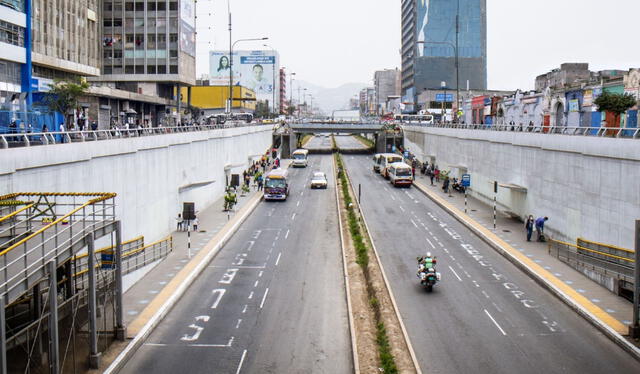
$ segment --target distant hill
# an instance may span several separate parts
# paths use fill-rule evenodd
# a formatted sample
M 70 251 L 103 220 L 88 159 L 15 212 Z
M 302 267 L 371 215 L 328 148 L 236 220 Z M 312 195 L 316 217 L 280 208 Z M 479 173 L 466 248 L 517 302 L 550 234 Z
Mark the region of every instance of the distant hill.
M 331 115 L 332 111 L 335 110 L 348 109 L 349 99 L 359 94 L 359 91 L 368 85 L 364 83 L 347 83 L 335 88 L 328 88 L 320 86 L 304 81 L 294 81 L 294 87 L 293 98 L 297 101 L 298 90 L 297 89 L 299 83 L 301 87 L 307 88 L 306 93 L 313 95 L 313 106 L 319 108 L 327 115 Z M 303 102 L 303 95 L 304 91 L 300 91 L 300 98 Z

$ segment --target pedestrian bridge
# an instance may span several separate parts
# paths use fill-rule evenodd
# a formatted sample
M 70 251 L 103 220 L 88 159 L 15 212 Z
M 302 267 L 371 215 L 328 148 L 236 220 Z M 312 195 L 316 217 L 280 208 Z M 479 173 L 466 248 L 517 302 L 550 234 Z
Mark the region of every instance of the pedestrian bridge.
M 367 133 L 380 133 L 383 129 L 384 125 L 380 123 L 293 123 L 288 125 L 293 133 L 354 133 L 358 134 Z

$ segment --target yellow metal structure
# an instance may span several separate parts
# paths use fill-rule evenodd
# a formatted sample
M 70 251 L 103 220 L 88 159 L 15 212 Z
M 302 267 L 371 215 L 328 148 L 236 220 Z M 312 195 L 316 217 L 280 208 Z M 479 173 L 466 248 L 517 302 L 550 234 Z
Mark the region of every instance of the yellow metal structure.
M 225 104 L 228 99 L 229 94 L 229 90 L 228 86 L 193 86 L 191 89 L 191 105 L 201 109 L 219 109 L 224 110 L 226 106 Z M 233 108 L 244 109 L 251 111 L 255 110 L 256 106 L 256 96 L 254 91 L 242 86 L 233 86 Z M 188 87 L 182 87 L 181 90 L 182 103 L 186 106 L 188 97 Z M 248 99 L 253 99 L 250 101 L 246 101 L 236 100 L 237 98 Z

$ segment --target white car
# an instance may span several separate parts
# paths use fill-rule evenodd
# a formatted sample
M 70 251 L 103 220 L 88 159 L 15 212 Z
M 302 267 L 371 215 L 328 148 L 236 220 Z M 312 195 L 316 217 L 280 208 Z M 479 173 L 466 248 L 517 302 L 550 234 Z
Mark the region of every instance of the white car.
M 327 189 L 327 179 L 325 173 L 321 172 L 314 172 L 311 180 L 311 184 L 310 186 L 312 189 L 317 188 Z

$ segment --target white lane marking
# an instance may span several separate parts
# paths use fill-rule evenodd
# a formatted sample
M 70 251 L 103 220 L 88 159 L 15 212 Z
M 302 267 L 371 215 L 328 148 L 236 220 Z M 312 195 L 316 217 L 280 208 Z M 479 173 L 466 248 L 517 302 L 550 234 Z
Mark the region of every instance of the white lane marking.
M 299 195 L 303 196 L 304 192 L 305 191 L 301 191 L 301 194 Z
M 282 253 L 280 252 L 278 255 L 277 260 L 276 258 L 275 266 L 278 266 L 281 256 Z
M 235 328 L 238 329 L 242 321 L 242 319 L 238 319 L 237 323 Z
M 296 205 L 298 207 L 300 205 L 300 201 L 298 201 Z
M 444 247 L 444 246 L 442 242 L 438 242 L 438 244 L 440 247 Z
M 429 244 L 430 244 L 433 249 L 435 249 L 436 248 L 431 241 L 427 238 L 428 239 L 426 239 Z
M 488 294 L 489 293 L 485 293 L 487 292 L 483 290 L 481 291 L 482 293 L 486 298 L 490 298 Z
M 264 304 L 267 297 L 268 291 L 269 293 L 269 288 L 266 288 L 265 292 L 262 299 L 260 306 L 260 309 L 262 309 Z
M 447 248 L 443 248 L 443 251 L 447 253 L 449 253 L 449 250 Z
M 236 374 L 239 374 L 242 368 L 243 363 L 246 357 L 247 351 L 246 349 L 245 349 L 242 354 L 241 359 L 239 363 L 239 365 L 236 371 Z
M 392 199 L 393 200 L 395 201 L 397 199 L 391 194 L 389 195 Z
M 231 346 L 228 344 L 187 344 L 185 345 L 179 345 L 182 346 L 195 347 L 216 348 L 227 348 Z M 144 343 L 145 346 L 168 347 L 171 346 L 175 346 L 177 345 L 162 343 Z
M 288 229 L 285 235 L 285 239 L 287 239 L 289 235 L 290 230 Z
M 452 261 L 455 261 L 455 257 L 453 255 L 449 255 Z
M 262 277 L 263 273 L 263 271 L 260 271 L 258 275 L 258 277 Z
M 264 266 L 248 266 L 244 265 L 246 266 L 239 266 L 236 268 L 241 269 L 263 269 L 266 267 Z M 228 268 L 227 266 L 211 265 L 207 267 L 214 268 Z
M 418 225 L 412 220 L 414 219 L 410 219 L 411 223 L 417 228 L 418 228 Z
M 248 299 L 252 299 L 254 294 L 254 293 L 255 292 L 251 291 L 248 297 Z
M 239 269 L 235 268 L 231 269 L 228 269 L 226 273 L 224 274 L 222 279 L 218 282 L 220 283 L 225 284 L 231 284 L 231 283 L 235 277 Z
M 255 243 L 255 241 L 251 241 L 247 242 L 249 243 L 247 250 L 247 251 L 251 251 L 253 246 Z
M 403 212 L 405 212 L 405 209 L 401 206 L 399 206 L 399 209 Z
M 215 289 L 211 292 L 215 295 L 217 295 L 216 299 L 215 300 L 211 306 L 211 309 L 216 309 L 223 295 L 225 294 L 226 290 L 227 289 Z
M 472 282 L 475 286 L 479 288 L 481 286 L 476 282 L 478 281 L 473 280 Z
M 505 336 L 507 335 L 506 333 L 497 322 L 485 308 L 484 311 L 493 322 L 503 335 Z
M 292 217 L 291 218 L 293 221 L 295 219 L 296 213 L 293 213 Z
M 245 304 L 242 311 L 243 314 L 246 313 L 248 306 L 249 305 Z
M 180 338 L 183 341 L 193 341 L 197 340 L 204 329 L 204 327 L 199 326 L 195 324 L 192 324 L 188 326 L 188 327 L 196 330 L 194 334 L 190 336 L 185 334 L 184 336 Z M 199 316 L 195 317 L 196 322 L 201 321 L 208 322 L 208 321 L 210 317 L 205 315 L 206 316 Z
M 462 279 L 460 277 L 451 266 L 448 266 L 450 269 L 454 274 L 457 278 L 458 280 L 462 282 Z
M 257 279 L 254 284 L 254 288 L 258 286 L 259 282 Z

